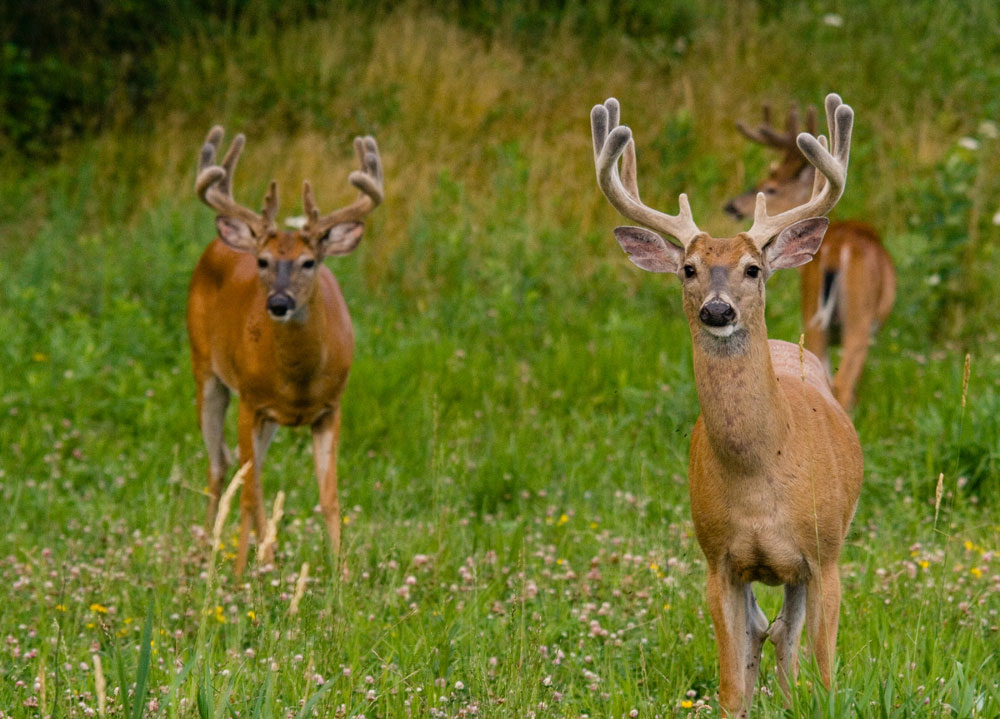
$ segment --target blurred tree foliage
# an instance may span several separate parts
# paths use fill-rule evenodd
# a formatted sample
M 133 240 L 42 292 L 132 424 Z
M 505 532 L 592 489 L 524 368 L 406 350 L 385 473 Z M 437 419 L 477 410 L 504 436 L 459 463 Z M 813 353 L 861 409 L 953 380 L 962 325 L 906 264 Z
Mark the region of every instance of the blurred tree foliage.
M 100 129 L 112 120 L 139 117 L 155 95 L 159 80 L 153 58 L 154 49 L 198 28 L 209 31 L 264 18 L 290 21 L 318 14 L 319 0 L 142 0 L 35 0 L 0 4 L 0 141 L 27 155 L 38 156 L 51 153 L 52 146 L 68 138 Z
M 0 3 L 0 146 L 34 157 L 43 157 L 67 139 L 106 128 L 111 122 L 139 120 L 161 86 L 153 51 L 189 33 L 200 32 L 230 37 L 234 31 L 251 31 L 263 24 L 278 27 L 321 15 L 337 6 L 326 0 L 39 0 Z M 447 15 L 468 29 L 490 38 L 500 28 L 528 54 L 557 28 L 597 42 L 607 32 L 621 33 L 640 41 L 684 37 L 695 24 L 690 0 L 632 0 L 585 2 L 574 0 L 525 0 L 513 3 L 500 0 L 428 0 L 417 7 Z M 377 15 L 413 4 L 407 0 L 346 0 L 353 10 Z

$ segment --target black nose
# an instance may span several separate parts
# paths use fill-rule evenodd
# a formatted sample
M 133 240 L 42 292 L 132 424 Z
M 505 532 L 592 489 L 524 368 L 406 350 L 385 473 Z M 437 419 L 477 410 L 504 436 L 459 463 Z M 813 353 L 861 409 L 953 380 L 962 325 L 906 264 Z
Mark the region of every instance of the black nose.
M 268 297 L 266 305 L 268 312 L 275 316 L 282 317 L 295 309 L 295 302 L 293 298 L 285 294 L 276 294 Z
M 715 299 L 702 306 L 699 315 L 700 319 L 704 324 L 715 327 L 721 327 L 731 323 L 735 319 L 736 315 L 735 309 L 727 303 L 719 299 Z
M 736 219 L 743 219 L 743 215 L 738 209 L 735 205 L 734 201 L 729 201 L 724 207 L 724 211 Z

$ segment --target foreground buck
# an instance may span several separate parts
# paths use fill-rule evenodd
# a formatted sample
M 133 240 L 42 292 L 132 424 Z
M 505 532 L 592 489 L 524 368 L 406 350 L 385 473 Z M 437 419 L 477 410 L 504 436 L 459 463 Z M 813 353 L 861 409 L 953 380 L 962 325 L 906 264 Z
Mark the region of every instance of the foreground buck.
M 362 220 L 383 198 L 381 165 L 375 141 L 369 137 L 354 140 L 361 169 L 350 174 L 349 181 L 362 192 L 356 202 L 321 217 L 309 182 L 304 183 L 303 198 L 306 221 L 299 231 L 279 231 L 275 221 L 278 204 L 276 182 L 271 182 L 260 214 L 236 203 L 232 194 L 233 174 L 245 141 L 243 135 L 236 135 L 220 167 L 215 161 L 224 130 L 217 126 L 210 131 L 200 153 L 196 183 L 196 194 L 215 211 L 218 236 L 206 249 L 193 272 L 189 292 L 187 319 L 197 394 L 197 411 L 209 459 L 209 526 L 215 521 L 222 480 L 229 463 L 223 423 L 231 392 L 238 393 L 239 460 L 254 463 L 241 494 L 241 526 L 236 565 L 239 574 L 246 565 L 250 530 L 262 541 L 266 521 L 260 486 L 260 468 L 277 426 L 311 426 L 315 467 L 321 505 L 334 553 L 339 553 L 340 525 L 336 466 L 341 414 L 340 399 L 346 385 L 353 352 L 353 332 L 346 305 L 333 274 L 322 264 L 325 257 L 350 253 L 358 244 L 363 232 Z
M 857 220 L 831 223 L 815 260 L 800 267 L 802 316 L 805 329 L 805 347 L 820 357 L 829 370 L 828 347 L 838 332 L 843 349 L 840 366 L 833 380 L 834 395 L 846 409 L 854 408 L 856 392 L 872 336 L 885 321 L 895 301 L 896 277 L 891 258 L 872 227 Z M 783 153 L 781 160 L 772 167 L 767 178 L 754 188 L 727 203 L 725 210 L 739 220 L 753 214 L 757 193 L 763 192 L 772 211 L 785 211 L 807 200 L 814 185 L 815 169 L 797 145 L 798 113 L 794 107 L 789 112 L 784 133 L 774 128 L 770 120 L 770 107 L 764 106 L 764 123 L 754 130 L 738 122 L 738 129 L 751 141 L 779 150 Z M 809 108 L 807 119 L 808 133 L 815 134 L 816 117 L 815 108 Z
M 767 340 L 764 281 L 776 270 L 807 263 L 820 247 L 828 221 L 822 217 L 841 197 L 846 177 L 853 113 L 835 94 L 826 98 L 833 147 L 827 152 L 825 139 L 801 134 L 798 145 L 820 173 L 810 196 L 798 207 L 770 216 L 764 195 L 758 197 L 752 229 L 731 238 L 713 238 L 695 225 L 686 195 L 680 195 L 680 213 L 674 217 L 648 207 L 639 200 L 634 145 L 629 128 L 618 125 L 619 105 L 613 98 L 593 109 L 591 116 L 598 184 L 613 206 L 624 216 L 673 240 L 641 227 L 616 227 L 615 236 L 634 264 L 648 271 L 676 274 L 682 282 L 684 308 L 692 337 L 694 374 L 702 412 L 691 434 L 689 474 L 692 515 L 696 534 L 707 561 L 707 598 L 715 627 L 721 673 L 719 701 L 726 712 L 744 717 L 748 714 L 765 638 L 775 643 L 781 685 L 786 693 L 797 672 L 800 635 L 805 624 L 823 683 L 830 684 L 840 605 L 838 558 L 860 492 L 863 469 L 861 449 L 852 422 L 830 392 L 827 376 L 817 357 L 793 344 Z M 783 608 L 770 625 L 757 605 L 751 585 L 756 581 L 785 587 Z

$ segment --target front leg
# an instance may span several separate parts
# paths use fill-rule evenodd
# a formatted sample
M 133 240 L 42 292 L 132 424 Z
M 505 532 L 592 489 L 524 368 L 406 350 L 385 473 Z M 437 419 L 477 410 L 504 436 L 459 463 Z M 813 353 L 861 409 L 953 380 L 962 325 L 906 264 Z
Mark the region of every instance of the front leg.
M 333 411 L 325 415 L 313 425 L 312 432 L 315 470 L 319 489 L 320 503 L 331 544 L 331 551 L 335 559 L 339 557 L 341 534 L 341 524 L 339 506 L 337 468 L 337 460 L 341 419 L 339 404 Z
M 720 669 L 719 701 L 725 716 L 743 719 L 749 716 L 751 697 L 746 691 L 748 675 L 747 666 L 751 653 L 748 617 L 747 585 L 735 582 L 724 569 L 710 568 L 708 576 L 707 596 L 716 636 Z
M 810 578 L 806 592 L 806 625 L 809 639 L 822 682 L 827 689 L 831 686 L 832 672 L 838 628 L 841 596 L 839 568 L 835 560 L 829 562 Z
M 238 426 L 240 458 L 240 462 L 252 461 L 252 469 L 244 483 L 241 493 L 241 525 L 235 570 L 237 575 L 241 575 L 246 565 L 248 553 L 250 530 L 255 530 L 259 542 L 263 538 L 266 526 L 266 519 L 261 495 L 260 472 L 269 446 L 277 428 L 277 423 L 260 416 L 250 407 L 248 402 L 241 400 L 239 404 Z

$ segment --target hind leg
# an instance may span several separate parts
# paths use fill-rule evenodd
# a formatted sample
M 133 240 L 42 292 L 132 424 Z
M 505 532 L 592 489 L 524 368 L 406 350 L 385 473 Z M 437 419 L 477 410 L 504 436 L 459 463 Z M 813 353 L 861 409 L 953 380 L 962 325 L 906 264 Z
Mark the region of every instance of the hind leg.
M 329 535 L 332 555 L 335 559 L 339 557 L 341 534 L 341 523 L 339 507 L 337 465 L 337 459 L 340 429 L 340 410 L 339 405 L 335 410 L 315 423 L 312 430 L 315 471 L 319 487 L 320 503 Z
M 207 517 L 208 528 L 213 526 L 217 512 L 222 482 L 232 460 L 225 442 L 224 429 L 225 415 L 230 399 L 230 390 L 214 375 L 208 375 L 199 384 L 197 394 L 197 408 L 199 421 L 208 457 L 208 487 L 209 499 Z
M 765 615 L 758 605 L 751 584 L 746 584 L 745 589 L 745 602 L 746 628 L 745 632 L 747 638 L 745 687 L 744 694 L 748 707 L 754 691 L 760 667 L 762 647 L 768 635 L 768 622 Z
M 790 687 L 797 677 L 798 667 L 798 653 L 801 636 L 807 613 L 807 586 L 801 585 L 785 585 L 785 597 L 781 610 L 768 631 L 768 638 L 775 646 L 778 665 L 778 680 L 785 698 L 786 705 L 790 705 L 791 699 Z

